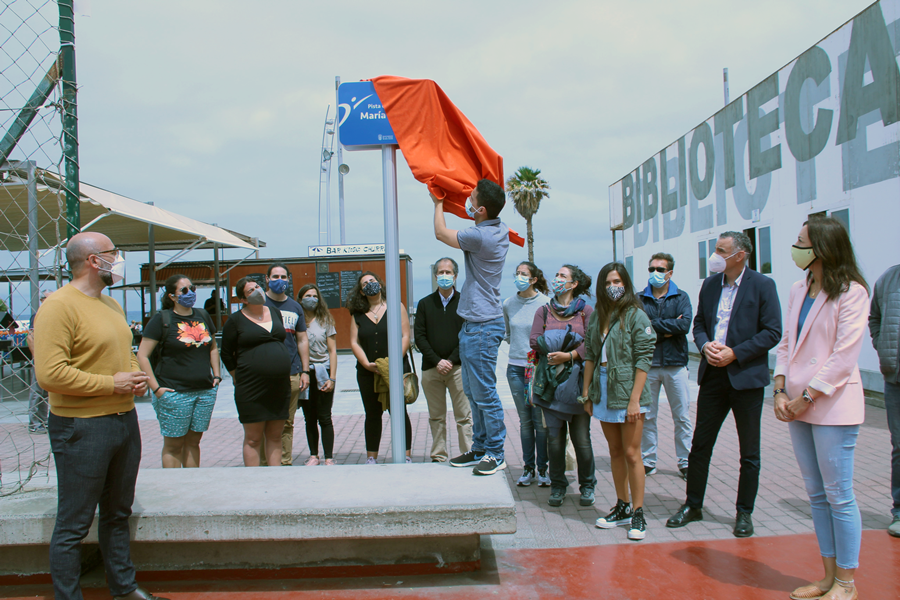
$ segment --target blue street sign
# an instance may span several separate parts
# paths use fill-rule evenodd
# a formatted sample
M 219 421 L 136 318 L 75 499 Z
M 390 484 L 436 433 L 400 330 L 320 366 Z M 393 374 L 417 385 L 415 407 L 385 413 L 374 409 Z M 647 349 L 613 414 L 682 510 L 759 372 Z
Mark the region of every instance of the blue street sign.
M 396 138 L 371 81 L 342 83 L 338 90 L 338 111 L 339 137 L 341 144 L 350 150 L 359 149 L 353 146 L 376 147 L 386 145 L 397 144 Z

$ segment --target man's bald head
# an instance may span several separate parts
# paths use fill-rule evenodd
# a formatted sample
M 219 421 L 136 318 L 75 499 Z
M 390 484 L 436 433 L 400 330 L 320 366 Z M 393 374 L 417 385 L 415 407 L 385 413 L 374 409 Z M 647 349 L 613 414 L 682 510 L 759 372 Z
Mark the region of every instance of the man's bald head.
M 73 274 L 79 273 L 86 265 L 85 261 L 91 254 L 95 254 L 104 250 L 112 250 L 114 246 L 109 238 L 101 233 L 92 232 L 78 233 L 70 239 L 66 247 L 66 257 L 69 267 Z

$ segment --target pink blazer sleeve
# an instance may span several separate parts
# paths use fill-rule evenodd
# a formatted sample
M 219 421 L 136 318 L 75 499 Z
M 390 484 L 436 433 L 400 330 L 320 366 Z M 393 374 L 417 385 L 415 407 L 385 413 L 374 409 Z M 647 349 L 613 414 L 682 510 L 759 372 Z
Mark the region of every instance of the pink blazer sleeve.
M 858 369 L 858 360 L 862 345 L 868 331 L 869 299 L 865 288 L 855 282 L 850 285 L 850 289 L 836 300 L 838 317 L 836 337 L 833 348 L 822 367 L 810 382 L 809 387 L 828 395 L 833 394 L 837 388 L 846 384 Z

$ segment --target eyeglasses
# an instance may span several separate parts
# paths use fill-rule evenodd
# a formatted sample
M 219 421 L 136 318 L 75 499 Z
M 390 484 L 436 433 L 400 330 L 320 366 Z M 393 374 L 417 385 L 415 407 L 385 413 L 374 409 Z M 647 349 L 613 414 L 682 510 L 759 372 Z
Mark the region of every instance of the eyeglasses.
M 175 290 L 180 292 L 180 294 L 185 294 L 189 292 L 195 292 L 196 290 L 196 286 L 194 285 L 189 286 L 191 287 L 184 287 L 179 290 Z
M 648 272 L 651 273 L 656 272 L 665 274 L 669 270 L 663 267 L 652 267 L 652 266 L 648 268 Z
M 117 257 L 120 252 L 119 248 L 113 248 L 108 250 L 100 251 L 93 253 L 95 255 L 114 253 Z

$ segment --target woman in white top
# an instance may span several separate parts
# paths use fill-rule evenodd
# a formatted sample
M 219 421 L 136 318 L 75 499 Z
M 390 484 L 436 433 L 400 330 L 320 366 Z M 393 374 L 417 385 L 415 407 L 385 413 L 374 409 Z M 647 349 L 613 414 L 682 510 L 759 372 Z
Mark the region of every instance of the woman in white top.
M 310 364 L 308 398 L 301 401 L 305 422 L 310 455 L 305 465 L 312 466 L 320 464 L 318 452 L 320 427 L 325 465 L 333 465 L 334 429 L 332 419 L 332 410 L 337 368 L 336 331 L 334 319 L 325 301 L 321 296 L 316 284 L 306 284 L 299 290 L 297 298 L 303 308 L 309 341 Z
M 514 280 L 518 292 L 504 301 L 503 310 L 506 331 L 505 340 L 510 344 L 507 377 L 520 420 L 520 435 L 524 464 L 524 472 L 517 482 L 518 486 L 529 486 L 536 478 L 540 487 L 550 487 L 550 480 L 548 473 L 547 429 L 543 424 L 541 409 L 533 405 L 527 395 L 527 384 L 525 376 L 530 348 L 530 335 L 536 311 L 549 302 L 547 282 L 542 272 L 534 263 L 523 261 L 516 269 Z

